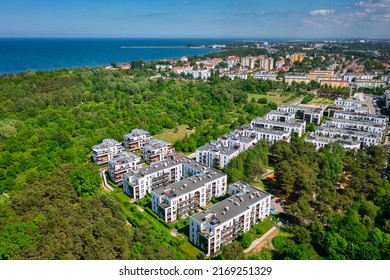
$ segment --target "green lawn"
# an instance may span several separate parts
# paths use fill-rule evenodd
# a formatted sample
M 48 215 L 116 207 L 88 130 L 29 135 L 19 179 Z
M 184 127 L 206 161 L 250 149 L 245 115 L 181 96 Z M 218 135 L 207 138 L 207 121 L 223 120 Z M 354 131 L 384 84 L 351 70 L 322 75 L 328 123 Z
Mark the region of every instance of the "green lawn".
M 177 127 L 177 132 L 175 132 L 175 129 L 168 129 L 162 133 L 160 134 L 155 135 L 154 138 L 156 138 L 164 140 L 169 142 L 173 144 L 178 140 L 182 140 L 185 136 L 186 133 L 188 137 L 189 136 L 196 131 L 193 129 L 192 130 L 188 129 L 188 125 L 181 125 Z
M 308 103 L 311 104 L 316 104 L 331 105 L 334 103 L 334 100 L 333 100 L 326 98 L 316 98 L 314 99 Z
M 0 194 L 0 204 L 4 204 L 8 203 L 9 199 L 3 194 Z
M 253 99 L 251 98 L 255 98 L 256 102 L 259 98 L 263 98 L 263 97 L 267 98 L 268 102 L 272 101 L 279 105 L 286 103 L 292 103 L 300 98 L 300 97 L 293 98 L 293 94 L 291 93 L 285 94 L 277 92 L 274 92 L 270 93 L 266 94 L 268 95 L 263 95 L 251 93 L 248 94 L 248 99 L 249 101 Z
M 200 252 L 201 251 L 194 246 L 188 241 L 184 243 L 179 247 L 187 254 L 187 255 L 194 259 L 196 259 Z

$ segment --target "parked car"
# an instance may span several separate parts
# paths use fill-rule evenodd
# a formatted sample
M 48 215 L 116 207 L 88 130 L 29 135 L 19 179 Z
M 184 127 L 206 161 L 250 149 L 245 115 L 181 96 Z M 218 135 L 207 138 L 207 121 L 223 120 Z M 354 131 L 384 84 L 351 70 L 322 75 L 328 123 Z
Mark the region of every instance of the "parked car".
M 273 206 L 272 208 L 271 206 L 270 211 L 271 214 L 275 214 L 277 211 Z

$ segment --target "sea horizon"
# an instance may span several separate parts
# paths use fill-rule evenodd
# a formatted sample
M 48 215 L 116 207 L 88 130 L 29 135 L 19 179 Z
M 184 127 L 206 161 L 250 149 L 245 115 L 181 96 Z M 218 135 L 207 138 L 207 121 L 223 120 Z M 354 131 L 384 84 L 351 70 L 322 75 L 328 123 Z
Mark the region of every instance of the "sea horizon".
M 0 74 L 12 74 L 21 73 L 29 70 L 36 71 L 41 71 L 74 68 L 89 67 L 101 67 L 109 65 L 113 62 L 120 64 L 140 60 L 149 61 L 165 59 L 175 59 L 185 56 L 202 56 L 219 51 L 211 48 L 191 48 L 187 45 L 205 45 L 222 44 L 236 42 L 321 42 L 327 40 L 338 40 L 334 38 L 284 38 L 286 37 L 274 38 L 221 38 L 170 38 L 166 37 L 158 38 L 151 37 L 139 38 L 104 37 L 2 37 L 0 40 Z M 356 40 L 356 38 L 342 38 L 341 40 Z M 373 41 L 387 39 L 368 39 Z

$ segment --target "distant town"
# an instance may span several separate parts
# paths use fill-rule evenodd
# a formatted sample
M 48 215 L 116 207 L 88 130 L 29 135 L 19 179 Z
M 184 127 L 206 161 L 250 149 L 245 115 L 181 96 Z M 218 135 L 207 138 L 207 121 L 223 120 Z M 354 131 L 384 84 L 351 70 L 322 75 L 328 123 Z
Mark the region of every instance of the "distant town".
M 154 213 L 168 224 L 174 223 L 183 218 L 189 217 L 189 241 L 203 252 L 208 257 L 218 254 L 223 244 L 229 243 L 275 212 L 281 208 L 279 200 L 271 200 L 273 195 L 243 181 L 227 184 L 227 176 L 223 172 L 230 162 L 242 152 L 252 148 L 260 141 L 266 141 L 272 144 L 278 141 L 290 142 L 292 138 L 302 138 L 305 142 L 312 143 L 317 151 L 330 143 L 338 143 L 346 150 L 358 150 L 364 147 L 384 145 L 388 145 L 387 133 L 389 120 L 388 112 L 390 108 L 390 90 L 384 90 L 390 83 L 389 64 L 373 60 L 363 60 L 351 54 L 346 56 L 329 52 L 333 47 L 325 43 L 307 44 L 302 48 L 303 52 L 288 52 L 285 56 L 273 55 L 281 50 L 266 44 L 256 45 L 254 50 L 267 50 L 268 55 L 249 55 L 245 56 L 229 55 L 225 57 L 199 59 L 183 57 L 177 60 L 164 60 L 149 64 L 150 69 L 156 71 L 151 78 L 166 78 L 207 80 L 216 75 L 223 79 L 257 79 L 283 83 L 284 87 L 304 87 L 310 84 L 313 95 L 310 99 L 322 97 L 321 91 L 331 93 L 333 100 L 324 98 L 325 104 L 302 102 L 305 97 L 300 98 L 291 103 L 279 105 L 264 116 L 253 119 L 250 123 L 242 125 L 203 146 L 197 148 L 195 153 L 187 156 L 182 153 L 176 153 L 172 143 L 153 137 L 150 132 L 138 128 L 123 136 L 123 143 L 113 139 L 105 139 L 102 143 L 92 147 L 93 161 L 99 165 L 107 166 L 102 173 L 106 188 L 111 189 L 106 178 L 115 184 L 123 184 L 123 192 L 135 200 L 143 199 L 147 195 L 151 195 L 151 207 Z M 113 65 L 106 69 L 130 69 L 132 64 Z M 381 55 L 380 51 L 365 51 L 371 56 L 378 59 Z M 373 95 L 371 89 L 383 89 L 383 96 Z M 297 45 L 283 46 L 286 50 L 297 49 Z M 217 198 L 224 198 L 214 205 L 211 201 Z

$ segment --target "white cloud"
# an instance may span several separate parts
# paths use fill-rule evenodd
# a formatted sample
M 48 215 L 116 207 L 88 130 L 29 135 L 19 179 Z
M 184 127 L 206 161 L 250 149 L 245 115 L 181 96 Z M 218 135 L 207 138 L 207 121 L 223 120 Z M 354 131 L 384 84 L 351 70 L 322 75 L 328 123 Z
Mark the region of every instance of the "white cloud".
M 318 10 L 313 10 L 309 12 L 310 15 L 315 16 L 326 16 L 334 13 L 335 11 L 336 10 L 331 10 L 322 9 Z

